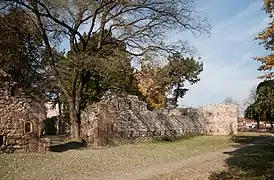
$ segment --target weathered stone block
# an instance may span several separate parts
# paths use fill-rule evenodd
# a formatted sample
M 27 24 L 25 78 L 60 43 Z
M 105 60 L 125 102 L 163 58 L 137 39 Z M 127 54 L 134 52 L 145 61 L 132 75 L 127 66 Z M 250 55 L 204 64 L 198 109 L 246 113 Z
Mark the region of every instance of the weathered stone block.
M 25 140 L 30 140 L 31 138 L 32 137 L 28 134 L 25 134 L 24 137 Z
M 16 145 L 12 147 L 15 149 L 21 149 L 23 147 L 20 145 Z
M 3 151 L 6 153 L 11 153 L 11 149 L 9 148 L 7 148 Z
M 11 129 L 9 132 L 10 134 L 14 136 L 16 134 L 16 130 L 15 129 Z
M 15 123 L 14 126 L 15 129 L 18 129 L 22 127 L 22 124 L 20 123 Z
M 49 138 L 41 138 L 40 141 L 41 144 L 43 144 L 43 146 L 48 147 L 50 147 L 51 141 L 51 139 Z
M 7 139 L 7 144 L 14 145 L 15 143 L 15 139 Z
M 4 117 L 3 116 L 2 123 L 3 124 L 7 124 L 8 122 L 8 120 Z
M 28 151 L 31 152 L 37 152 L 39 149 L 39 141 L 36 139 L 31 139 L 29 140 L 29 144 Z
M 24 144 L 24 140 L 22 139 L 18 139 L 20 140 L 16 140 L 16 144 L 20 145 Z
M 8 123 L 7 126 L 8 129 L 13 129 L 14 127 L 15 126 L 11 123 Z

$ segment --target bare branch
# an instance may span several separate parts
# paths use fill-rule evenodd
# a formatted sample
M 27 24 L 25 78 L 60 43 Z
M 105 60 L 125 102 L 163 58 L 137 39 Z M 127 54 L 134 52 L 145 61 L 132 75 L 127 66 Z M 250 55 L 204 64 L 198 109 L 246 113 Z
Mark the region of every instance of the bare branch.
M 39 25 L 42 32 L 42 36 L 44 40 L 46 47 L 46 55 L 47 53 L 50 55 L 46 56 L 50 59 L 50 62 L 52 69 L 53 70 L 55 75 L 57 78 L 57 80 L 63 91 L 66 95 L 68 95 L 68 91 L 62 84 L 60 81 L 59 74 L 56 68 L 56 65 L 53 58 L 54 56 L 52 52 L 52 49 L 48 38 L 45 30 L 43 27 L 43 26 L 40 15 L 38 14 L 36 14 L 37 22 L 38 20 L 38 25 Z M 37 9 L 37 6 L 36 7 Z

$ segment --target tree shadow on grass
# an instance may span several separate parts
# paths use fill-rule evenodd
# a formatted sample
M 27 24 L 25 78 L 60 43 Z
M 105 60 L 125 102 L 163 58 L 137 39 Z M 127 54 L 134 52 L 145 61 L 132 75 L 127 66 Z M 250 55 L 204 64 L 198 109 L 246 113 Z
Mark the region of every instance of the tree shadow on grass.
M 235 138 L 234 140 L 241 145 L 240 148 L 230 152 L 223 152 L 226 154 L 232 155 L 226 161 L 228 168 L 225 170 L 219 172 L 215 172 L 210 175 L 209 180 L 237 180 L 241 179 L 250 180 L 267 180 L 274 179 L 274 137 L 260 136 L 253 137 L 249 136 L 243 137 L 240 136 L 239 138 Z
M 264 139 L 270 136 L 266 134 L 267 135 L 262 135 L 258 136 L 254 135 L 247 135 L 249 136 L 245 135 L 239 136 L 240 135 L 234 136 L 230 139 L 235 143 L 236 143 L 235 147 L 242 147 L 250 143 L 255 143 L 255 145 L 257 141 L 259 142 Z
M 77 141 L 69 141 L 71 142 L 61 143 L 63 144 L 54 145 L 50 147 L 50 151 L 55 152 L 63 152 L 69 150 L 78 149 L 82 149 L 87 147 L 87 143 L 84 141 L 81 142 Z

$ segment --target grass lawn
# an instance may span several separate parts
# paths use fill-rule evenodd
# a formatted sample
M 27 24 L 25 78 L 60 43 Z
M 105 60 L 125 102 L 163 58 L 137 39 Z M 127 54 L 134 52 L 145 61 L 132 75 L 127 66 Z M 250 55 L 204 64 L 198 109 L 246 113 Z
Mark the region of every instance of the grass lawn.
M 96 179 L 102 176 L 111 176 L 112 173 L 118 173 L 116 172 L 126 173 L 137 168 L 149 167 L 158 164 L 186 159 L 192 156 L 204 154 L 205 153 L 223 149 L 238 144 L 231 140 L 231 137 L 225 136 L 197 136 L 173 142 L 149 142 L 136 144 L 132 144 L 98 150 L 84 148 L 69 150 L 61 152 L 31 153 L 20 154 L 18 153 L 0 155 L 0 179 L 16 179 L 20 180 L 27 179 L 37 179 L 41 180 L 46 179 L 81 179 L 81 177 L 92 177 Z M 248 141 L 251 141 L 250 137 Z
M 43 154 L 37 153 L 31 153 L 19 154 L 17 153 L 0 155 L 0 179 L 50 179 L 53 177 L 59 177 L 65 179 L 65 177 L 85 175 L 99 176 L 103 174 L 106 175 L 112 172 L 125 172 L 135 168 L 150 166 L 150 165 L 173 161 L 195 155 L 200 154 L 214 150 L 222 149 L 231 145 L 229 137 L 223 136 L 199 136 L 174 142 L 149 142 L 136 144 L 132 144 L 98 150 L 95 150 L 84 148 L 62 152 L 48 152 Z

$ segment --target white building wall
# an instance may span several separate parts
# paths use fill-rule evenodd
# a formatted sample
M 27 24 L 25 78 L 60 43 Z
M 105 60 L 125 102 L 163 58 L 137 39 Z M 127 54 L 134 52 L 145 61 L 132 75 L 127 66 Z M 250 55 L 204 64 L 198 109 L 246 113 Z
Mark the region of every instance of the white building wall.
M 59 107 L 57 103 L 55 107 L 56 108 L 52 108 L 53 103 L 49 102 L 47 103 L 45 103 L 45 105 L 47 109 L 47 116 L 45 117 L 50 118 L 56 116 L 60 115 L 59 114 Z

